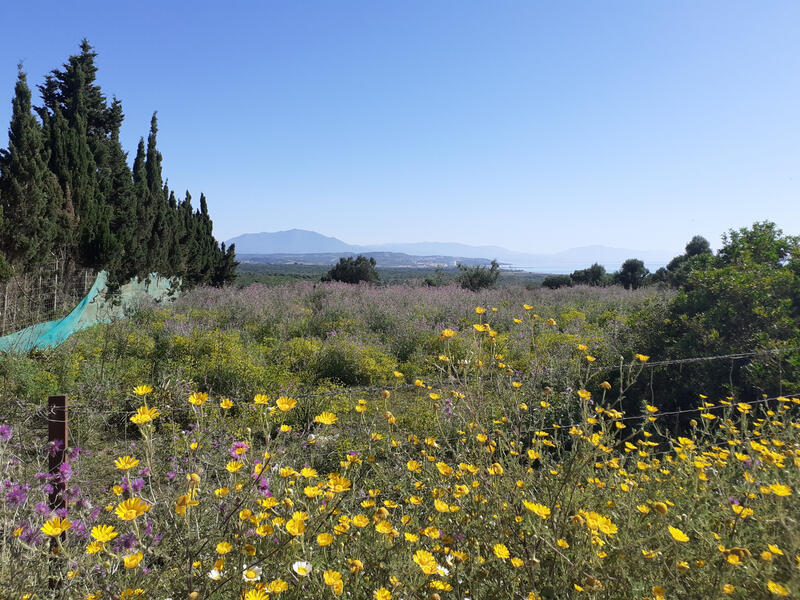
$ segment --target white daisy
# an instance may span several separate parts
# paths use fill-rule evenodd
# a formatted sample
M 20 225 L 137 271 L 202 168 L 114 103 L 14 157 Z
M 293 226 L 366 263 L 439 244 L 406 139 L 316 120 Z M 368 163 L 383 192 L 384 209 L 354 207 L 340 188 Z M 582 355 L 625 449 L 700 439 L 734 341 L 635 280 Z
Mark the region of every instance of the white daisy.
M 293 565 L 293 569 L 298 575 L 303 576 L 307 576 L 312 570 L 312 566 L 310 562 L 304 561 L 296 561 Z
M 253 565 L 255 566 L 248 567 L 243 570 L 243 579 L 248 582 L 252 582 L 259 581 L 261 577 L 262 571 L 261 567 Z

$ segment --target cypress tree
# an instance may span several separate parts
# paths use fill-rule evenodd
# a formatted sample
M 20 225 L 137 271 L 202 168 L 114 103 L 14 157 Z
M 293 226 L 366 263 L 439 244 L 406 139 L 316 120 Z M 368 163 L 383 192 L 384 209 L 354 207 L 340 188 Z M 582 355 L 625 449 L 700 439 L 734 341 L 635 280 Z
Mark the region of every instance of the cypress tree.
M 162 161 L 162 156 L 157 147 L 157 134 L 158 130 L 157 117 L 157 113 L 154 112 L 151 118 L 151 123 L 147 143 L 145 166 L 147 187 L 154 198 L 159 197 L 163 192 L 163 185 L 161 165 Z
M 178 273 L 184 280 L 187 284 L 196 279 L 196 275 L 199 270 L 198 266 L 199 256 L 199 248 L 196 241 L 195 228 L 195 224 L 193 216 L 192 197 L 187 189 L 184 201 L 179 205 L 178 218 L 180 230 L 180 235 L 179 242 L 181 249 L 181 255 L 182 261 Z
M 239 264 L 235 259 L 235 243 L 226 249 L 224 241 L 221 245 L 220 258 L 216 267 L 210 283 L 216 287 L 221 287 L 233 283 L 236 279 L 236 269 Z
M 123 283 L 138 274 L 138 265 L 143 264 L 144 258 L 137 225 L 138 204 L 131 170 L 126 161 L 126 155 L 119 142 L 118 134 L 116 134 L 110 147 L 111 153 L 109 159 L 109 185 L 107 201 L 112 210 L 111 229 L 118 243 L 118 252 L 109 262 L 111 279 Z
M 197 284 L 206 284 L 210 282 L 214 273 L 215 267 L 220 260 L 219 249 L 215 240 L 212 234 L 213 224 L 209 215 L 206 197 L 201 192 L 200 207 L 195 215 L 196 223 L 197 242 L 200 250 L 200 260 L 199 269 L 197 275 Z
M 68 272 L 77 261 L 77 238 L 78 220 L 72 200 L 71 183 L 72 178 L 69 168 L 68 151 L 67 146 L 71 136 L 68 124 L 58 105 L 52 115 L 44 111 L 40 111 L 44 124 L 49 152 L 49 168 L 57 183 L 61 182 L 63 201 L 56 216 L 56 233 L 54 241 L 54 245 L 56 256 Z
M 152 219 L 152 227 L 147 247 L 147 267 L 150 272 L 164 272 L 167 267 L 167 257 L 169 233 L 169 217 L 167 213 L 168 195 L 168 189 L 164 186 L 161 167 L 162 156 L 157 147 L 157 115 L 155 112 L 151 119 L 151 124 L 148 139 L 144 166 L 148 193 L 148 212 Z
M 44 84 L 39 87 L 45 108 L 52 113 L 56 105 L 60 107 L 67 121 L 71 122 L 79 114 L 86 118 L 86 135 L 94 141 L 102 138 L 110 138 L 115 130 L 119 129 L 123 118 L 121 107 L 116 100 L 109 107 L 101 88 L 95 84 L 97 68 L 94 62 L 97 55 L 85 38 L 80 45 L 81 54 L 70 56 L 61 70 L 56 69 L 46 76 Z
M 236 265 L 234 248 L 219 247 L 213 236 L 213 226 L 204 195 L 197 211 L 193 210 L 189 193 L 180 204 L 162 178 L 162 157 L 157 147 L 157 116 L 154 112 L 147 141 L 141 138 L 131 170 L 118 138 L 124 116 L 121 102 L 115 98 L 109 104 L 96 82 L 95 52 L 85 39 L 79 53 L 48 75 L 40 89 L 44 105 L 35 109 L 41 119 L 41 126 L 31 112 L 30 92 L 21 69 L 15 97 L 9 149 L 0 152 L 0 212 L 5 207 L 5 221 L 0 223 L 0 278 L 10 272 L 4 259 L 24 269 L 53 255 L 61 259 L 62 269 L 68 272 L 76 265 L 110 269 L 110 282 L 120 283 L 135 274 L 146 275 L 154 271 L 183 277 L 186 284 L 221 283 L 232 280 Z
M 184 260 L 184 253 L 181 246 L 182 228 L 182 223 L 179 212 L 178 203 L 174 191 L 170 191 L 167 209 L 168 223 L 167 273 L 171 276 L 182 276 Z
M 11 263 L 24 269 L 51 258 L 55 233 L 55 217 L 60 198 L 51 174 L 47 167 L 47 155 L 43 132 L 31 109 L 31 94 L 26 77 L 20 66 L 12 106 L 12 117 L 9 129 L 9 147 L 0 154 L 0 193 L 6 224 L 3 234 L 3 252 Z
M 111 230 L 111 221 L 115 212 L 107 201 L 112 189 L 114 143 L 124 117 L 120 101 L 116 100 L 109 106 L 99 86 L 95 84 L 97 68 L 94 61 L 97 56 L 85 38 L 80 45 L 81 53 L 70 57 L 61 70 L 53 70 L 39 87 L 44 103 L 39 112 L 43 121 L 50 120 L 50 146 L 53 151 L 50 168 L 57 175 L 67 200 L 67 215 L 74 212 L 74 230 L 67 241 L 71 253 L 75 255 L 76 262 L 95 268 L 100 268 L 117 261 L 121 246 Z
M 0 246 L 0 283 L 7 281 L 12 276 L 12 271 L 10 266 L 5 259 L 4 253 L 1 243 Z M 4 239 L 3 227 L 2 198 L 0 195 L 0 240 Z
M 137 275 L 144 276 L 148 275 L 148 248 L 152 234 L 154 216 L 154 211 L 147 183 L 146 158 L 146 148 L 144 139 L 140 137 L 133 165 L 133 172 L 134 192 L 136 200 L 137 216 L 136 222 L 137 228 L 138 261 L 135 266 Z

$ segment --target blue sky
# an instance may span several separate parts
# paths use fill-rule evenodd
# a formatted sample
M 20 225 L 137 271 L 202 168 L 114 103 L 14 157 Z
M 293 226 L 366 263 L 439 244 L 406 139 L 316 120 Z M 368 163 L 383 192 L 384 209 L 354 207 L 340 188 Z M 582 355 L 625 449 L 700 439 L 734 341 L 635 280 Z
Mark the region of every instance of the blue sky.
M 694 234 L 704 235 L 716 246 L 723 231 L 773 219 L 786 233 L 800 234 L 800 2 L 630 1 L 579 2 L 434 0 L 360 1 L 107 2 L 62 0 L 4 4 L 0 18 L 0 122 L 8 124 L 17 63 L 22 60 L 32 86 L 76 51 L 86 36 L 98 52 L 98 81 L 107 95 L 121 98 L 126 115 L 122 134 L 124 147 L 132 154 L 155 109 L 159 116 L 159 143 L 171 188 L 207 194 L 218 240 L 245 233 L 304 227 L 354 243 L 442 241 L 501 245 L 517 251 L 548 252 L 594 244 L 677 253 Z

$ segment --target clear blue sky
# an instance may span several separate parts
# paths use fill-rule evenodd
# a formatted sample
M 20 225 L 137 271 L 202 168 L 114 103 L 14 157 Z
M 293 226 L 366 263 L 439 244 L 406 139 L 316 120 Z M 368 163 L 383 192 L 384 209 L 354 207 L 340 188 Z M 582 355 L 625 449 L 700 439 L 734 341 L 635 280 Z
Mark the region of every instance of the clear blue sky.
M 768 218 L 793 235 L 800 233 L 800 7 L 799 1 L 606 1 L 602 2 L 405 0 L 121 2 L 64 1 L 4 2 L 0 14 L 0 127 L 9 121 L 17 61 L 22 60 L 32 86 L 76 51 L 85 36 L 98 52 L 98 81 L 108 96 L 117 95 L 124 105 L 123 144 L 131 155 L 157 109 L 165 174 L 174 190 L 207 194 L 218 240 L 247 232 L 306 228 L 356 243 L 443 241 L 501 245 L 518 251 L 545 252 L 592 244 L 678 252 L 693 234 L 703 234 L 716 246 L 723 231 Z

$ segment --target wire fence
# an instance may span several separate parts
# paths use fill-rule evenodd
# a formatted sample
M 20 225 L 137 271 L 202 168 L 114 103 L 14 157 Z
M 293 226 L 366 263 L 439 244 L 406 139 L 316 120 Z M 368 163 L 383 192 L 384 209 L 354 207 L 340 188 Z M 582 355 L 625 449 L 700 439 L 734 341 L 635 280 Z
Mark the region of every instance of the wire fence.
M 777 355 L 784 354 L 796 351 L 800 351 L 800 346 L 795 346 L 791 347 L 766 349 L 748 352 L 744 352 L 721 355 L 714 355 L 663 360 L 659 361 L 647 361 L 640 364 L 645 368 L 651 369 L 657 367 L 689 364 L 719 360 L 738 360 L 758 356 Z M 589 365 L 589 370 L 602 371 L 611 371 L 620 369 L 621 363 L 613 365 Z
M 97 273 L 89 269 L 72 269 L 62 261 L 54 261 L 27 273 L 13 276 L 8 281 L 0 283 L 0 337 L 32 325 L 67 315 L 88 292 L 94 283 Z
M 745 359 L 757 356 L 778 355 L 800 351 L 800 347 L 777 348 L 720 355 L 712 355 L 655 361 L 642 362 L 638 360 L 626 363 L 621 357 L 619 364 L 588 365 L 589 371 L 614 371 L 630 366 L 645 369 L 676 366 L 704 362 Z M 430 383 L 419 378 L 419 383 L 394 383 L 382 385 L 352 386 L 323 391 L 297 388 L 285 392 L 286 394 L 306 399 L 340 396 L 351 396 L 414 389 L 428 390 Z M 100 415 L 105 414 L 134 414 L 135 410 L 130 409 L 93 407 L 86 404 L 74 404 L 69 407 L 71 412 Z M 36 416 L 42 416 L 47 410 L 46 405 L 31 403 L 17 403 L 17 407 L 33 411 Z M 437 387 L 458 387 L 458 381 L 452 380 L 445 386 L 440 385 Z M 685 410 L 668 413 L 659 413 L 660 415 L 677 414 Z M 761 403 L 766 400 L 760 399 L 750 403 Z M 514 379 L 526 379 L 523 377 L 514 377 Z M 238 398 L 239 403 L 246 399 Z
M 71 438 L 69 445 L 80 445 L 86 431 L 76 436 L 67 433 L 68 423 L 80 424 L 79 430 L 96 426 L 85 419 L 91 416 L 108 417 L 117 415 L 125 425 L 136 410 L 121 408 L 95 408 L 82 404 L 68 406 L 66 414 L 54 406 L 51 398 L 50 405 L 19 403 L 20 408 L 28 409 L 26 421 L 29 432 L 47 429 L 51 456 L 53 451 L 53 431 L 61 428 L 63 439 Z M 613 421 L 630 424 L 648 419 L 681 418 L 689 415 L 709 420 L 722 418 L 725 411 L 737 411 L 747 413 L 762 405 L 782 405 L 800 409 L 800 394 L 792 394 L 785 396 L 768 396 L 742 403 L 729 399 L 711 401 L 698 396 L 695 407 L 674 410 L 615 415 L 611 417 Z M 113 472 L 101 473 L 92 470 L 85 472 L 80 468 L 73 471 L 70 485 L 87 488 L 106 487 L 119 484 L 118 478 Z M 299 398 L 345 396 L 349 398 L 386 390 L 385 386 L 362 386 L 306 394 L 292 393 Z M 170 428 L 155 435 L 152 443 L 160 447 L 170 447 L 184 436 L 183 442 L 191 438 L 191 431 L 181 431 Z M 578 422 L 539 427 L 536 431 L 572 436 L 572 428 L 586 428 L 586 420 Z M 134 427 L 122 427 L 113 437 L 125 446 L 139 439 Z M 647 457 L 653 459 L 673 453 L 675 449 L 668 443 L 666 449 L 647 451 Z M 38 442 L 26 444 L 30 456 L 41 455 L 42 441 L 40 437 Z M 619 437 L 613 440 L 614 445 L 638 437 L 636 428 L 630 435 L 618 430 Z M 392 391 L 403 389 L 417 388 L 423 393 L 428 391 L 427 385 L 421 389 L 419 385 L 402 383 L 391 387 Z M 728 360 L 732 355 L 719 355 L 694 358 L 690 360 Z M 50 473 L 56 473 L 65 453 L 67 443 L 61 447 L 62 459 L 51 463 Z M 686 363 L 686 359 L 671 361 L 661 361 L 652 364 L 659 366 L 667 366 Z M 172 407 L 163 407 L 164 417 L 175 417 Z M 759 354 L 755 352 L 745 354 L 751 356 Z M 248 400 L 247 405 L 253 405 L 253 400 Z
M 137 407 L 120 407 L 92 406 L 88 398 L 71 403 L 67 411 L 72 420 L 70 427 L 74 441 L 96 439 L 99 430 L 115 431 L 114 437 L 125 445 L 138 438 L 136 427 L 129 423 L 130 417 L 134 415 Z M 391 385 L 376 385 L 345 387 L 327 390 L 296 388 L 282 392 L 301 400 L 341 397 L 356 400 L 369 395 L 417 390 L 426 397 L 432 392 L 444 394 L 448 387 L 459 388 L 459 381 L 448 381 L 407 383 L 399 379 Z M 711 420 L 727 410 L 735 410 L 739 400 L 730 399 L 709 401 L 700 395 L 686 401 L 694 407 L 663 411 L 656 400 L 651 399 L 647 402 L 657 409 L 654 413 L 644 411 L 634 414 L 624 414 L 614 418 L 617 422 L 632 424 L 652 417 L 669 419 L 668 423 L 688 422 L 688 418 L 700 416 L 698 420 Z M 36 454 L 47 429 L 53 424 L 64 423 L 69 419 L 60 420 L 47 405 L 17 401 L 15 426 L 28 431 L 30 452 Z M 617 365 L 589 365 L 597 371 L 625 368 L 636 369 L 668 368 L 698 362 L 738 360 L 763 355 L 777 355 L 799 350 L 794 347 L 720 355 L 712 355 L 657 361 L 642 362 L 638 359 Z M 160 443 L 170 445 L 178 434 L 173 425 L 190 421 L 191 406 L 163 406 L 159 408 L 170 425 L 165 429 Z M 746 406 L 787 404 L 800 405 L 800 394 L 784 394 L 748 400 Z M 584 427 L 584 422 L 542 425 L 538 430 L 551 433 L 568 431 L 574 427 Z M 234 406 L 253 405 L 254 398 L 235 398 Z M 510 381 L 525 381 L 525 377 L 511 376 Z

